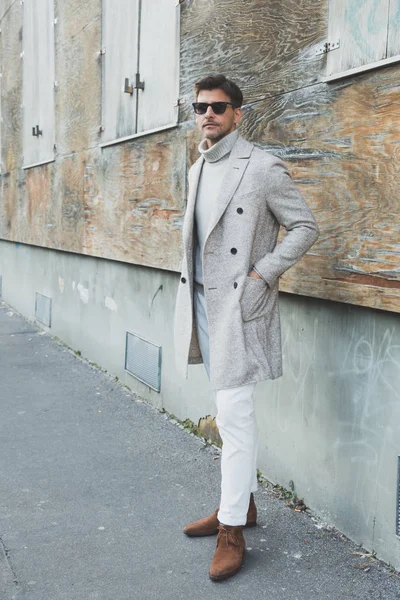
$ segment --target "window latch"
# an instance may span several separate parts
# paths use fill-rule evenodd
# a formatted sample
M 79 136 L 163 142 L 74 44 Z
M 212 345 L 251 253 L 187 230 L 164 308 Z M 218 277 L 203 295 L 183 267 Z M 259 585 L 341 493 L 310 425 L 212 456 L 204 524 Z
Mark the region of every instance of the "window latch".
M 32 135 L 36 137 L 38 137 L 43 134 L 42 130 L 39 129 L 39 125 L 36 125 L 36 126 L 32 128 Z
M 135 85 L 131 85 L 129 81 L 129 78 L 125 78 L 125 81 L 124 92 L 129 94 L 132 95 L 134 89 L 139 89 L 144 90 L 145 84 L 144 82 L 140 81 L 140 74 L 136 72 L 135 81 Z
M 145 82 L 144 81 L 140 81 L 140 73 L 136 73 L 136 82 L 134 87 L 135 89 L 139 89 L 144 90 L 145 86 Z
M 133 93 L 133 86 L 129 84 L 129 78 L 125 78 L 124 94 L 125 93 L 129 93 L 131 96 Z

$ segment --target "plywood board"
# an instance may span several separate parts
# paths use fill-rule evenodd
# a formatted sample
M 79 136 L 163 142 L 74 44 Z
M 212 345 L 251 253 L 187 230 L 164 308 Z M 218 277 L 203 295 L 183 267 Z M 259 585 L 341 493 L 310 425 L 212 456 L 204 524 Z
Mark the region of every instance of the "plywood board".
M 328 25 L 325 0 L 309 0 L 276 2 L 223 0 L 219 3 L 198 0 L 181 6 L 181 95 L 188 93 L 188 102 L 180 110 L 180 127 L 101 149 L 98 126 L 101 122 L 101 22 L 98 5 L 91 1 L 92 11 L 82 8 L 82 28 L 58 1 L 55 8 L 66 22 L 55 28 L 57 91 L 57 153 L 55 163 L 22 171 L 21 91 L 22 87 L 21 35 L 22 13 L 20 4 L 13 4 L 2 20 L 0 42 L 3 63 L 13 66 L 2 73 L 2 152 L 4 171 L 0 179 L 0 238 L 179 272 L 181 264 L 181 229 L 187 194 L 186 177 L 188 167 L 197 159 L 199 138 L 189 105 L 192 83 L 209 71 L 223 71 L 241 83 L 247 100 L 241 131 L 244 136 L 266 150 L 282 157 L 314 212 L 321 230 L 321 238 L 302 261 L 282 277 L 280 290 L 400 312 L 399 186 L 398 155 L 400 142 L 399 67 L 392 66 L 328 85 L 320 82 L 326 70 L 326 56 L 315 57 L 315 47 L 326 38 Z
M 56 123 L 57 157 L 62 157 L 74 152 L 79 152 L 98 145 L 101 139 L 99 130 L 101 123 L 101 78 L 102 58 L 99 54 L 99 49 L 101 45 L 101 20 L 98 18 L 91 21 L 68 41 L 64 42 L 61 29 L 56 27 L 56 71 L 59 84 L 55 93 L 56 111 L 57 116 Z
M 325 74 L 326 56 L 316 56 L 315 51 L 327 37 L 327 4 L 325 0 L 274 0 L 267 2 L 263 0 L 252 0 L 248 2 L 241 0 L 224 0 L 217 2 L 205 0 L 181 4 L 181 60 L 180 95 L 188 97 L 188 103 L 181 110 L 181 121 L 191 118 L 191 105 L 194 82 L 211 73 L 223 73 L 237 82 L 244 91 L 245 103 L 309 85 L 321 80 Z
M 245 135 L 286 160 L 293 176 L 313 210 L 321 229 L 321 238 L 296 269 L 291 269 L 282 282 L 284 290 L 343 300 L 343 283 L 347 300 L 351 301 L 353 291 L 354 302 L 384 308 L 383 297 L 391 296 L 391 310 L 400 310 L 400 223 L 398 153 L 400 138 L 400 113 L 398 77 L 399 69 L 395 66 L 336 84 L 314 86 L 306 90 L 300 90 L 256 104 L 248 110 L 243 126 Z M 335 294 L 335 282 L 339 288 Z
M 7 11 L 8 11 L 12 4 L 17 2 L 17 0 L 0 0 L 0 19 L 4 16 Z
M 2 156 L 4 176 L 12 170 L 19 168 L 22 163 L 23 139 L 22 79 L 22 60 L 20 55 L 22 51 L 22 37 L 21 33 L 22 23 L 22 9 L 19 2 L 14 2 L 1 21 L 1 27 L 0 44 L 2 64 L 2 112 L 3 116 L 2 129 Z

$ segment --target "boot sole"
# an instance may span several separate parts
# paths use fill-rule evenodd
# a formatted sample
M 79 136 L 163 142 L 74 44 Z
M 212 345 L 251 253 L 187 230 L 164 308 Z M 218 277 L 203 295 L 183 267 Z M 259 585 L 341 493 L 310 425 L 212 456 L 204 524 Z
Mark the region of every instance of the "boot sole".
M 218 530 L 214 530 L 216 531 L 210 531 L 198 533 L 194 533 L 186 532 L 184 530 L 185 535 L 186 535 L 189 537 L 203 537 L 215 535 L 218 533 Z
M 219 532 L 217 528 L 216 530 L 198 533 L 183 532 L 189 537 L 203 537 L 215 535 Z M 245 525 L 244 528 L 250 528 L 255 527 L 257 526 L 257 522 L 252 522 Z

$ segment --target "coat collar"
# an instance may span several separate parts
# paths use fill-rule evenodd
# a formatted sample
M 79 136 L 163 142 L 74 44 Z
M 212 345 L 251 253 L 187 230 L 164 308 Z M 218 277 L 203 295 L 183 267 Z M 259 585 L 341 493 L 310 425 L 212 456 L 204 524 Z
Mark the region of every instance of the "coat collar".
M 205 242 L 206 243 L 209 236 L 219 221 L 232 198 L 240 182 L 247 167 L 254 145 L 239 136 L 230 154 L 225 173 L 223 177 L 220 189 L 210 220 Z M 183 242 L 188 253 L 192 252 L 193 244 L 193 236 L 194 214 L 195 204 L 198 186 L 204 159 L 201 155 L 194 164 L 191 173 L 188 198 L 185 221 L 183 231 Z
M 218 196 L 212 213 L 210 218 L 209 225 L 205 240 L 205 246 L 212 231 L 218 223 L 230 202 L 243 176 L 248 164 L 254 146 L 239 136 L 238 140 L 233 148 L 229 158 L 226 170 L 222 180 Z

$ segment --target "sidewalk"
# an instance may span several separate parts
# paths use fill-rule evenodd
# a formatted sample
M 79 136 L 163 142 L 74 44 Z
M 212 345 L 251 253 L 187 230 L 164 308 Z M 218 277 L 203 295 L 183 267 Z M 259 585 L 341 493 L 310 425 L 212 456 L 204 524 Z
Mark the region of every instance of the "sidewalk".
M 215 546 L 215 538 L 188 539 L 181 531 L 185 523 L 214 511 L 218 503 L 219 475 L 219 454 L 169 421 L 165 416 L 136 398 L 103 373 L 87 364 L 35 326 L 25 321 L 0 302 L 0 600 L 203 600 L 207 598 L 238 600 L 394 600 L 400 598 L 400 579 L 379 562 L 356 554 L 360 549 L 337 533 L 318 528 L 316 521 L 304 513 L 295 513 L 267 489 L 260 487 L 256 500 L 259 511 L 259 526 L 245 532 L 248 550 L 243 568 L 235 578 L 221 583 L 210 582 L 208 570 Z

